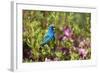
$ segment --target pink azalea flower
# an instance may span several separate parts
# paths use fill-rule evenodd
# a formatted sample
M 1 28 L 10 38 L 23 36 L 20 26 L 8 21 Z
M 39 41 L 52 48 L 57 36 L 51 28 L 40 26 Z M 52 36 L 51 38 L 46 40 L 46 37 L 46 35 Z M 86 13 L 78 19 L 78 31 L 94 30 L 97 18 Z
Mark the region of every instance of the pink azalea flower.
M 71 28 L 68 28 L 68 27 L 63 30 L 64 31 L 64 35 L 67 37 L 71 37 L 72 33 L 72 32 Z
M 68 38 L 65 36 L 63 36 L 62 40 L 66 40 Z
M 78 51 L 81 58 L 84 59 L 86 57 L 87 53 L 87 51 L 83 48 L 79 48 Z

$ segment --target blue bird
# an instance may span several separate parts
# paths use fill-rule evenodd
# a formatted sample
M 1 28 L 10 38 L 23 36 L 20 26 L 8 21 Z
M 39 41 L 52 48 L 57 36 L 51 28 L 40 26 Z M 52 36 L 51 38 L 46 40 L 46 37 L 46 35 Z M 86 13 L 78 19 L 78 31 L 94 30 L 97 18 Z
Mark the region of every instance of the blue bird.
M 47 33 L 45 34 L 41 44 L 41 46 L 45 46 L 44 45 L 49 43 L 50 41 L 55 39 L 55 37 L 54 26 L 55 25 L 51 24 L 48 29 Z

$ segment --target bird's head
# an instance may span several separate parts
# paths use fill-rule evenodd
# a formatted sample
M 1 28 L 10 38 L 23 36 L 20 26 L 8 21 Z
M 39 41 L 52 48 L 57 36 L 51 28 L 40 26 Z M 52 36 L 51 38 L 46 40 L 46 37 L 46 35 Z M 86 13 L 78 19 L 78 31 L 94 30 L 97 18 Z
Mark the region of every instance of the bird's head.
M 54 24 L 51 24 L 49 27 L 50 30 L 54 30 L 55 29 Z

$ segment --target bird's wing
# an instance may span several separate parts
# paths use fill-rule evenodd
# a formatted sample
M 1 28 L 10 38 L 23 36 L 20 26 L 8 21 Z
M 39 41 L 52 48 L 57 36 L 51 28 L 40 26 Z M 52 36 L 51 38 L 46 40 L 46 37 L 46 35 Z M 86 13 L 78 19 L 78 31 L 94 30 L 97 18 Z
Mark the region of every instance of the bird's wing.
M 51 37 L 49 35 L 45 35 L 47 36 L 44 36 L 43 41 L 45 41 Z
M 42 42 L 42 45 L 47 44 L 51 39 L 51 37 L 47 36 L 46 35 Z

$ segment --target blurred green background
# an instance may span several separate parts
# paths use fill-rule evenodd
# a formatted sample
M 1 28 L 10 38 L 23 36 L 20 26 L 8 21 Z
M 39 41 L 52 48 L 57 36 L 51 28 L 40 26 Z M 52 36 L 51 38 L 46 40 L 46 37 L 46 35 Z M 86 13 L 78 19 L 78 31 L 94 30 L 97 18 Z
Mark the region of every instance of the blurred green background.
M 91 14 L 89 13 L 70 12 L 65 12 L 51 11 L 47 11 L 23 10 L 22 14 L 23 14 L 22 18 L 23 22 L 23 36 L 22 34 L 23 40 L 23 62 L 36 62 L 53 61 L 58 61 L 75 60 L 84 60 L 91 59 Z M 42 47 L 42 49 L 39 49 L 40 47 L 41 42 L 45 34 L 48 30 L 48 27 L 52 24 L 54 24 L 55 28 L 55 40 L 50 42 L 50 43 Z M 70 35 L 65 36 L 66 33 L 65 33 L 68 28 L 71 31 L 67 33 Z

